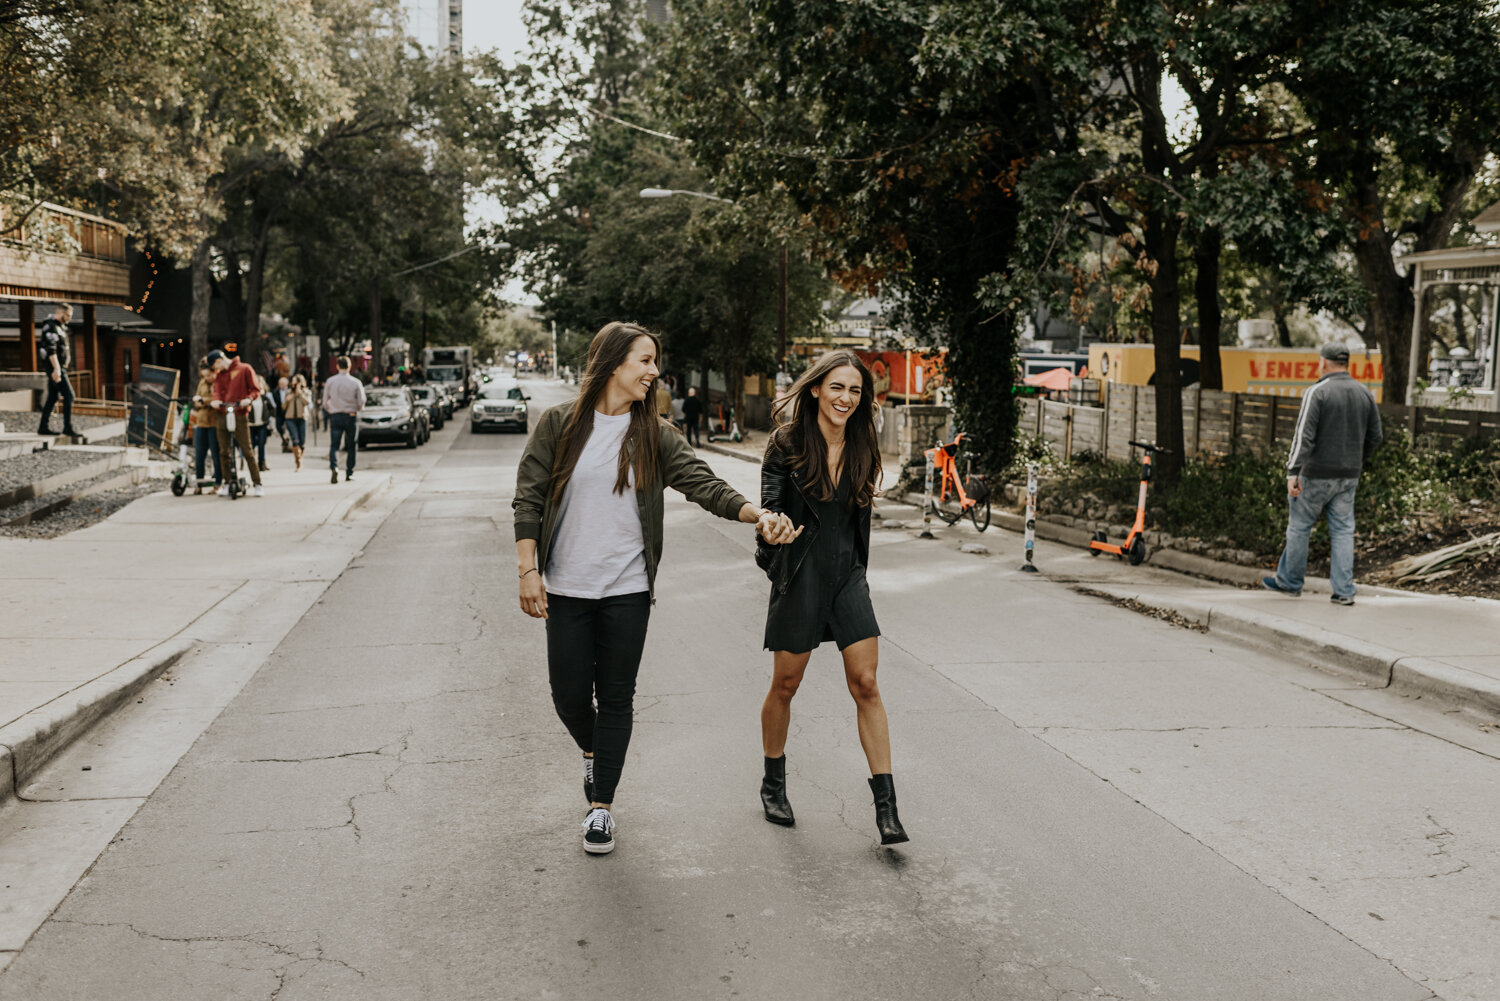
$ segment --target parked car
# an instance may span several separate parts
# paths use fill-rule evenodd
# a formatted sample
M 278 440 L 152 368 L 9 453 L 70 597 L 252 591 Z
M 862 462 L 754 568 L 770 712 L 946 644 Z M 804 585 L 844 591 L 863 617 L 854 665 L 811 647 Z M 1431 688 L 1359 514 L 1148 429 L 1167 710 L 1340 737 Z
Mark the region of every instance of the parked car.
M 418 404 L 409 388 L 396 386 L 380 386 L 367 388 L 365 408 L 359 414 L 359 442 L 361 446 L 382 442 L 400 442 L 413 449 L 431 435 L 426 408 Z
M 518 430 L 524 433 L 529 431 L 528 397 L 516 380 L 509 378 L 493 379 L 481 387 L 471 407 L 471 431 L 476 433 L 494 427 Z
M 443 395 L 437 387 L 428 385 L 415 385 L 408 388 L 419 405 L 426 408 L 430 426 L 434 431 L 442 428 L 447 418 L 444 411 L 445 407 Z

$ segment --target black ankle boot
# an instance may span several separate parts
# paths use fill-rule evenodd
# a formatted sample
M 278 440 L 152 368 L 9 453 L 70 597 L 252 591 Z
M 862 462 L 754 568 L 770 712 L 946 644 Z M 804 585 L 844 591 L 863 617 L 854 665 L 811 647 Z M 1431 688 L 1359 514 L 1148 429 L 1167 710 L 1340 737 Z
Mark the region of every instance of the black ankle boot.
M 784 826 L 794 826 L 794 814 L 786 796 L 785 783 L 785 772 L 786 758 L 784 754 L 777 758 L 765 758 L 765 774 L 762 785 L 761 795 L 765 817 L 769 822 Z
M 909 840 L 899 820 L 892 775 L 887 773 L 873 776 L 868 780 L 874 799 L 877 827 L 880 832 L 882 846 L 905 842 Z

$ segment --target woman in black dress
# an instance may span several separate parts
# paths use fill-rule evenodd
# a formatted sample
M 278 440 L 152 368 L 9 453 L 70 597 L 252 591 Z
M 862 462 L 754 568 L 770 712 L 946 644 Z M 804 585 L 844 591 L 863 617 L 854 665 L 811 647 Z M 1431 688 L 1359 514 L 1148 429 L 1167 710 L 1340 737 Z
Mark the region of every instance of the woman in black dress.
M 791 519 L 797 535 L 781 546 L 759 541 L 756 560 L 773 581 L 764 644 L 773 654 L 773 677 L 761 714 L 765 770 L 761 796 L 767 821 L 787 826 L 795 822 L 785 789 L 785 746 L 790 720 L 790 704 L 799 687 L 813 649 L 824 641 L 834 641 L 842 652 L 846 681 L 856 706 L 859 736 L 873 777 L 869 778 L 882 845 L 908 841 L 897 815 L 887 719 L 876 680 L 879 629 L 874 616 L 866 578 L 873 499 L 882 470 L 874 418 L 873 380 L 869 370 L 852 351 L 840 350 L 824 353 L 794 384 L 775 409 L 777 427 L 770 437 L 762 468 L 762 507 Z

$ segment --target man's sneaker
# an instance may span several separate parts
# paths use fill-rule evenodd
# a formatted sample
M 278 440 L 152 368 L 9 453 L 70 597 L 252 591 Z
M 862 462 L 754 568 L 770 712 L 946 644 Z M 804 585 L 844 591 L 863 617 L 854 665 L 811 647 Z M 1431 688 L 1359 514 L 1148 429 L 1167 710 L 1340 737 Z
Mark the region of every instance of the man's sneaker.
M 606 854 L 612 852 L 615 846 L 614 839 L 615 823 L 609 810 L 602 807 L 597 807 L 590 810 L 583 824 L 584 834 L 584 850 L 590 854 Z
M 1351 606 L 1355 604 L 1354 596 L 1345 596 L 1333 594 L 1330 599 L 1332 603 L 1345 606 Z
M 584 784 L 585 800 L 591 804 L 594 802 L 594 758 L 585 756 L 583 760 Z
M 255 484 L 252 489 L 252 496 L 257 497 L 264 497 L 264 492 L 262 484 Z
M 1262 583 L 1265 588 L 1269 590 L 1285 594 L 1292 597 L 1300 597 L 1302 591 L 1289 589 L 1280 586 L 1275 576 L 1267 576 L 1262 578 Z
M 330 483 L 336 484 L 339 482 L 337 470 L 333 470 L 331 473 L 331 478 Z
M 224 497 L 229 496 L 229 488 L 227 484 L 225 484 L 218 487 L 216 491 L 217 496 Z
M 353 480 L 354 476 L 353 471 L 345 473 L 345 482 L 349 482 Z

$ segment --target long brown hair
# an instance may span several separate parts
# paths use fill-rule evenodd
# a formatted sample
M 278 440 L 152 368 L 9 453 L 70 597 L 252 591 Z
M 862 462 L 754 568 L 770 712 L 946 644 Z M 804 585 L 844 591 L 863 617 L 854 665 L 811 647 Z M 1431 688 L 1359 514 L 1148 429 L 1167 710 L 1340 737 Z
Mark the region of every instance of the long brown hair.
M 787 394 L 772 408 L 777 427 L 773 434 L 776 443 L 786 455 L 791 466 L 811 488 L 814 498 L 823 501 L 831 500 L 838 492 L 828 465 L 827 445 L 818 422 L 818 401 L 812 390 L 821 386 L 829 373 L 842 366 L 854 367 L 860 373 L 861 389 L 858 403 L 845 425 L 844 469 L 855 487 L 851 497 L 853 506 L 870 507 L 882 472 L 882 467 L 874 418 L 874 388 L 872 373 L 853 351 L 838 349 L 824 353 L 794 382 Z
M 550 489 L 554 502 L 560 500 L 593 429 L 595 408 L 615 370 L 625 362 L 636 340 L 647 337 L 655 347 L 659 370 L 661 363 L 660 339 L 644 328 L 632 323 L 616 321 L 605 325 L 595 336 L 590 345 L 577 403 L 560 436 L 558 454 L 553 466 Z M 631 466 L 630 453 L 633 447 L 636 490 L 644 490 L 657 478 L 659 467 L 659 436 L 662 423 L 654 405 L 658 380 L 653 380 L 644 399 L 630 404 L 631 421 L 619 453 L 617 479 L 613 493 L 622 494 L 628 485 Z

